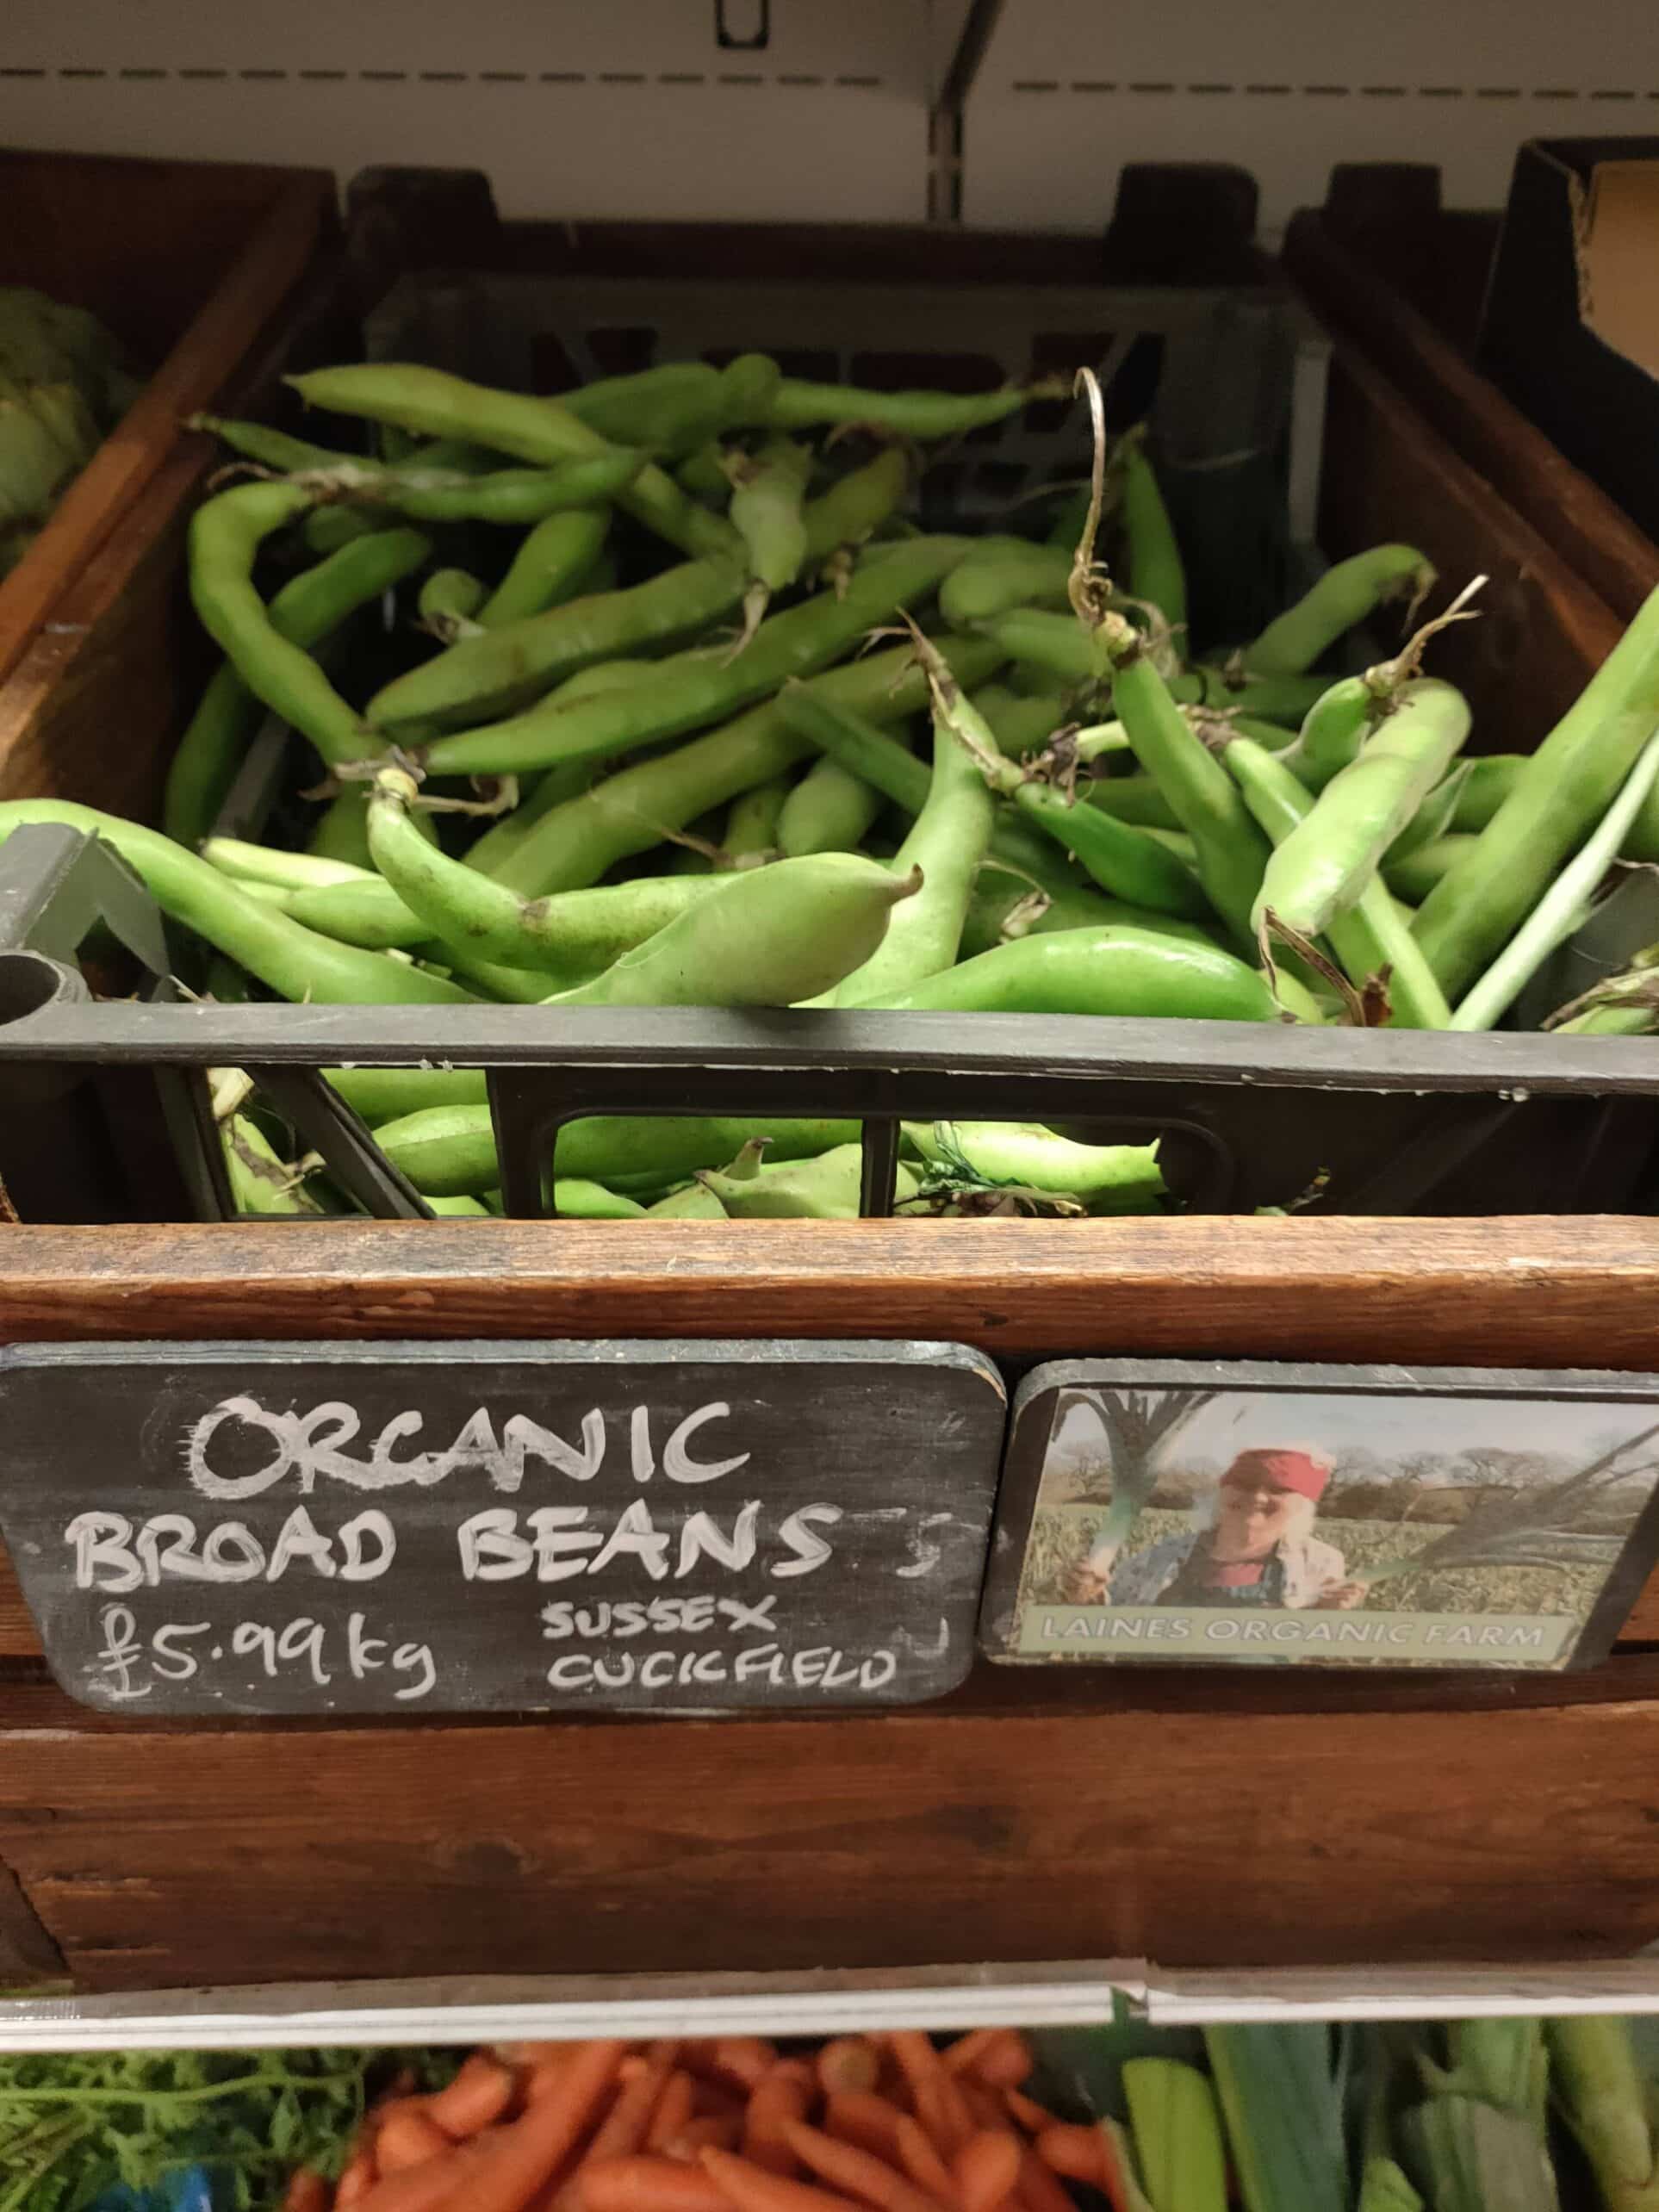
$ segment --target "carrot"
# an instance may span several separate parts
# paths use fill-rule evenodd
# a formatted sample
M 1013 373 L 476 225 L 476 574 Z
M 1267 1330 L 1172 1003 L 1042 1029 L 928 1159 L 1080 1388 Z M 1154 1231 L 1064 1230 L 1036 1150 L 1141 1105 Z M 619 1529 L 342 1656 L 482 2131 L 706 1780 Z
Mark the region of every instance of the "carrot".
M 450 2151 L 454 2140 L 413 2100 L 407 2100 L 388 2113 L 376 2133 L 375 2146 L 376 2165 L 382 2176 L 405 2171 Z
M 929 2037 L 918 2030 L 894 2031 L 888 2039 L 910 2089 L 916 2117 L 944 2158 L 954 2155 L 973 2131 L 971 2119 L 955 2079 L 949 2074 Z
M 700 2165 L 683 2164 L 662 2156 L 636 2154 L 587 2163 L 582 2169 L 578 2186 L 581 2212 L 730 2212 L 724 2190 Z
M 809 2093 L 792 2066 L 780 2060 L 754 2091 L 744 2115 L 742 2135 L 743 2153 L 751 2162 L 782 2176 L 793 2176 L 798 2171 L 798 2159 L 790 2145 L 791 2128 L 805 2120 L 809 2108 Z
M 366 2145 L 354 2151 L 348 2159 L 336 2184 L 334 2202 L 335 2212 L 351 2212 L 351 2209 L 360 2205 L 374 2187 L 376 2178 L 376 2167 L 372 2147 Z
M 1058 2116 L 1016 2089 L 1005 2089 L 1002 2093 L 1003 2101 L 1011 2117 L 1030 2134 L 1038 2135 L 1049 2128 L 1062 2124 Z
M 1045 2161 L 1035 2151 L 1028 2149 L 1022 2153 L 1017 2197 L 1025 2212 L 1075 2212 L 1074 2203 Z
M 949 2044 L 939 2055 L 948 2071 L 957 2074 L 973 2067 L 981 2052 L 990 2046 L 1003 2031 L 996 2029 L 984 2029 L 966 2034 Z
M 711 2060 L 713 2072 L 750 2091 L 757 2088 L 777 2062 L 779 2055 L 774 2045 L 758 2037 L 730 2036 L 715 2039 L 711 2047 Z
M 426 2099 L 427 2113 L 434 2124 L 453 2141 L 469 2137 L 500 2118 L 511 2104 L 517 2087 L 516 2077 L 506 2066 L 481 2052 L 474 2052 L 465 2061 L 451 2083 Z
M 826 2096 L 847 2092 L 871 2092 L 876 2089 L 880 2070 L 879 2052 L 867 2038 L 859 2035 L 834 2038 L 822 2047 L 817 2059 L 817 2078 Z
M 1103 2187 L 1104 2157 L 1099 2128 L 1091 2125 L 1058 2123 L 1044 2130 L 1037 2140 L 1036 2150 L 1044 2165 L 1058 2174 L 1098 2189 Z
M 749 2091 L 736 2091 L 724 2081 L 693 2075 L 693 2114 L 697 2116 L 732 2116 L 741 2121 L 745 2109 Z
M 1012 2132 L 985 2130 L 974 2134 L 956 2154 L 952 2168 L 962 2212 L 993 2212 L 1016 2188 L 1022 2167 L 1022 2147 Z
M 672 2041 L 659 2045 L 625 2083 L 586 2150 L 584 2163 L 618 2158 L 643 2150 L 650 2130 L 653 2117 L 674 2066 L 679 2045 Z
M 989 2089 L 974 2078 L 958 2077 L 958 2085 L 977 2131 L 1008 2132 L 1009 2116 L 998 2093 Z
M 873 2091 L 834 2091 L 827 2099 L 823 2130 L 836 2140 L 851 2143 L 894 2165 L 901 2161 L 897 2126 L 901 2114 L 888 2099 Z
M 548 2055 L 532 2062 L 522 2078 L 524 2100 L 526 2104 L 540 2102 L 564 2079 L 569 2069 L 569 2059 L 562 2055 Z
M 660 2150 L 667 2141 L 680 2133 L 693 2116 L 694 2097 L 693 2078 L 689 2073 L 678 2068 L 669 2073 L 656 2105 L 646 2138 L 646 2147 L 654 2152 Z
M 943 2206 L 954 2203 L 954 2185 L 952 2175 L 928 2134 L 916 2119 L 906 2115 L 899 2116 L 897 2130 L 899 2153 L 905 2170 L 920 2189 Z
M 710 2114 L 693 2117 L 682 2130 L 664 2146 L 664 2155 L 695 2164 L 699 2149 L 710 2145 L 724 2149 L 735 2149 L 740 2141 L 743 2122 L 741 2113 Z
M 612 2087 L 625 2045 L 618 2039 L 598 2039 L 579 2046 L 562 2081 L 500 2134 L 479 2157 L 466 2179 L 465 2212 L 524 2212 L 529 2198 L 546 2188 L 576 2147 Z
M 1035 2071 L 1035 2060 L 1027 2038 L 1017 2029 L 1005 2029 L 992 2032 L 991 2040 L 971 2063 L 970 2070 L 981 2081 L 994 2089 L 1017 2089 Z
M 939 2201 L 920 2190 L 880 2157 L 803 2124 L 794 2124 L 786 2130 L 790 2148 L 813 2172 L 846 2195 L 863 2200 L 885 2212 L 940 2212 Z
M 859 2212 L 859 2208 L 845 2197 L 772 2172 L 743 2158 L 707 2147 L 700 2154 L 702 2164 L 718 2186 L 731 2212 Z
M 463 2147 L 451 2146 L 448 2151 L 420 2165 L 377 2181 L 361 2202 L 362 2212 L 441 2212 L 457 2201 L 457 2192 L 464 2187 L 467 2176 L 476 2169 L 480 2160 L 471 2144 Z
M 282 2212 L 328 2212 L 331 2197 L 330 2187 L 325 2178 L 314 2168 L 302 2166 L 296 2169 L 290 2178 L 282 2202 Z

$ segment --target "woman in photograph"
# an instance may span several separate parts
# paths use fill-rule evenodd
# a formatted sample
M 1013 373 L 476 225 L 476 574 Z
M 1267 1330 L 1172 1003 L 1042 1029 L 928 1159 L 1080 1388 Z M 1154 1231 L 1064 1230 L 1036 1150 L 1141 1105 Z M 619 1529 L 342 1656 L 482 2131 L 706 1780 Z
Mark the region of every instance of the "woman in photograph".
M 1248 1450 L 1239 1454 L 1220 1482 L 1213 1525 L 1166 1538 L 1118 1562 L 1112 1552 L 1090 1552 L 1076 1572 L 1069 1593 L 1072 1602 L 1228 1607 L 1350 1609 L 1364 1601 L 1364 1586 L 1348 1581 L 1343 1553 L 1312 1533 L 1320 1502 L 1330 1479 L 1330 1465 L 1307 1451 L 1274 1448 Z

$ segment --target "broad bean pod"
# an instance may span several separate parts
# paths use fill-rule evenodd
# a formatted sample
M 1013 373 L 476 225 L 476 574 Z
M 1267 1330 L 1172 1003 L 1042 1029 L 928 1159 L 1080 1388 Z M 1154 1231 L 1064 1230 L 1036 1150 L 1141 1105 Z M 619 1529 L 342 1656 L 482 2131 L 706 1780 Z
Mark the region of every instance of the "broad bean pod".
M 189 567 L 191 597 L 198 616 L 252 692 L 310 740 L 327 766 L 335 767 L 360 755 L 365 749 L 363 727 L 358 715 L 338 693 L 313 656 L 277 632 L 252 581 L 253 563 L 262 541 L 308 510 L 309 494 L 287 483 L 254 482 L 221 492 L 198 509 L 190 525 Z
M 427 842 L 411 817 L 418 788 L 405 770 L 389 766 L 378 774 L 368 805 L 370 849 L 384 884 L 341 886 L 310 894 L 314 907 L 350 908 L 351 896 L 385 892 L 419 923 L 419 938 L 436 937 L 477 960 L 583 979 L 631 951 L 711 893 L 720 878 L 677 876 L 566 892 L 552 898 L 530 901 Z
M 1383 544 L 1333 565 L 1297 603 L 1277 618 L 1240 655 L 1246 670 L 1260 674 L 1292 674 L 1308 670 L 1338 639 L 1389 600 L 1421 600 L 1437 581 L 1433 566 L 1419 550 L 1405 544 Z
M 617 861 L 650 847 L 701 813 L 787 771 L 815 749 L 786 719 L 782 700 L 772 700 L 686 745 L 623 770 L 548 812 L 524 839 L 488 852 L 494 831 L 475 847 L 469 859 L 505 883 L 532 897 L 594 883 Z M 901 720 L 926 705 L 926 682 L 904 648 L 867 657 L 809 680 L 797 692 L 891 721 Z M 998 658 L 994 647 L 977 639 L 948 642 L 954 665 L 965 682 L 988 674 Z
M 884 993 L 867 1003 L 912 1011 L 1023 1012 L 1267 1022 L 1278 1019 L 1279 1009 L 1262 973 L 1220 948 L 1179 940 L 1167 934 L 1116 927 L 1054 931 L 1013 940 L 899 992 Z
M 545 466 L 611 450 L 607 441 L 559 404 L 482 387 L 437 370 L 410 364 L 348 364 L 287 378 L 307 404 L 380 422 L 388 422 L 431 438 L 460 438 Z M 643 524 L 690 555 L 731 556 L 739 549 L 730 523 L 688 497 L 660 467 L 647 462 L 618 495 L 618 502 Z
M 509 774 L 548 768 L 562 761 L 606 755 L 695 729 L 774 690 L 787 678 L 821 669 L 856 643 L 867 629 L 908 603 L 926 598 L 963 553 L 967 540 L 941 537 L 910 540 L 856 572 L 842 598 L 822 595 L 767 619 L 737 657 L 720 661 L 704 654 L 685 654 L 663 665 L 649 687 L 569 704 L 544 703 L 505 722 L 436 738 L 419 749 L 420 762 L 430 774 Z
M 609 510 L 582 507 L 549 517 L 528 532 L 500 581 L 476 612 L 480 629 L 493 630 L 534 617 L 569 601 L 588 582 L 603 551 L 610 524 Z
M 0 801 L 0 842 L 28 823 L 58 823 L 102 837 L 136 871 L 161 909 L 285 998 L 320 1003 L 468 1003 L 471 994 L 418 966 L 347 946 L 308 931 L 163 834 L 65 800 Z
M 177 842 L 193 847 L 209 833 L 234 780 L 246 744 L 258 724 L 262 702 L 229 659 L 212 676 L 176 750 L 168 774 L 163 811 L 164 828 Z M 429 540 L 413 529 L 399 528 L 361 536 L 284 585 L 269 603 L 265 618 L 278 637 L 303 651 L 315 648 L 352 614 L 414 572 L 429 556 Z
M 1446 772 L 1470 730 L 1469 709 L 1461 693 L 1435 679 L 1418 679 L 1404 687 L 1395 706 L 1352 761 L 1326 785 L 1310 811 L 1275 850 L 1264 875 L 1251 919 L 1255 928 L 1270 911 L 1289 927 L 1309 937 L 1323 933 L 1333 916 L 1350 909 L 1371 881 L 1388 848 Z
M 1333 916 L 1326 928 L 1331 949 L 1351 984 L 1361 989 L 1381 972 L 1388 971 L 1391 1017 L 1394 1026 L 1444 1029 L 1451 1022 L 1451 1010 L 1410 931 L 1409 921 L 1380 877 L 1373 877 L 1350 910 Z M 1259 826 L 1278 846 L 1311 815 L 1316 801 L 1283 760 L 1249 739 L 1238 737 L 1227 744 L 1222 756 Z
M 595 978 L 546 1002 L 551 1005 L 658 1006 L 662 1005 L 788 1006 L 826 992 L 871 957 L 885 935 L 892 909 L 921 889 L 920 869 L 902 877 L 861 854 L 823 853 L 715 879 L 712 892 Z

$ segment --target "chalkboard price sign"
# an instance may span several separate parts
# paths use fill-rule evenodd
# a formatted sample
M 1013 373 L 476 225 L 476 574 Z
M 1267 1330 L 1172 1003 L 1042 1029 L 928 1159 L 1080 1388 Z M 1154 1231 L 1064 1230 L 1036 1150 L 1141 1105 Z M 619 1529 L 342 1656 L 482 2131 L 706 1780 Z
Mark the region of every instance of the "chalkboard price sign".
M 967 1672 L 1003 1427 L 1004 1396 L 994 1367 L 970 1348 L 933 1342 L 616 1342 L 543 1344 L 161 1344 L 20 1346 L 0 1354 L 0 1523 L 57 1680 L 88 1706 L 142 1717 L 556 1709 L 680 1711 L 909 1703 L 942 1694 Z

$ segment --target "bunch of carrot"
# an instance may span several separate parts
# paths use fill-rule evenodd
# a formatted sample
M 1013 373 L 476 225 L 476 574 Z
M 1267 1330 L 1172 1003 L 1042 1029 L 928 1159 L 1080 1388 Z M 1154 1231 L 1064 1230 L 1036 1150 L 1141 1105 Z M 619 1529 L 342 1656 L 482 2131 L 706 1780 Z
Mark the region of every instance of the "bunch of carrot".
M 308 2169 L 293 2176 L 283 2212 L 1075 2212 L 1060 2177 L 1087 2182 L 1126 2212 L 1115 2147 L 1103 2128 L 1066 2125 L 1023 2092 L 1035 2061 L 1024 2038 L 1014 2029 L 979 2030 L 941 2048 L 919 2031 L 836 2038 L 808 2053 L 786 2055 L 757 2037 L 519 2045 L 473 2053 L 447 2088 L 419 2097 L 401 2082 L 366 2116 L 337 2185 Z

